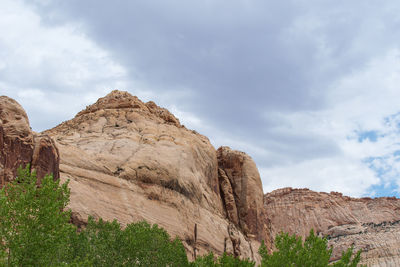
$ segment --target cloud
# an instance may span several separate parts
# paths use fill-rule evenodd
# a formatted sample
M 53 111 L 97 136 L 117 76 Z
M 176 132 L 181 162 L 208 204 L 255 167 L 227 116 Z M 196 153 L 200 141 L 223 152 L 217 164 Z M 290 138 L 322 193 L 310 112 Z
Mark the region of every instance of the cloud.
M 112 1 L 5 1 L 5 8 L 0 17 L 0 85 L 7 95 L 16 97 L 26 108 L 36 129 L 44 129 L 72 116 L 83 107 L 114 88 L 125 89 L 145 100 L 152 100 L 174 112 L 184 124 L 208 136 L 215 146 L 228 145 L 251 154 L 260 168 L 265 191 L 284 186 L 309 187 L 316 190 L 341 191 L 350 195 L 381 194 L 385 184 L 394 189 L 400 181 L 398 172 L 384 172 L 376 166 L 395 166 L 398 132 L 384 120 L 400 111 L 398 104 L 400 72 L 399 55 L 399 6 L 395 0 L 378 3 L 367 1 L 263 1 Z
M 299 132 L 304 135 L 322 137 L 334 143 L 338 149 L 336 154 L 331 153 L 313 158 L 306 158 L 285 164 L 281 161 L 275 166 L 268 168 L 262 168 L 265 190 L 275 189 L 283 185 L 295 187 L 302 187 L 306 186 L 316 190 L 328 191 L 335 190 L 354 196 L 392 194 L 399 192 L 400 176 L 400 170 L 398 166 L 399 136 L 400 130 L 399 126 L 398 85 L 400 81 L 400 52 L 396 50 L 389 50 L 384 56 L 373 59 L 360 70 L 350 73 L 334 83 L 327 94 L 329 101 L 325 109 L 312 112 L 291 113 L 279 116 L 275 115 L 281 122 L 279 128 L 270 130 L 277 132 L 292 129 L 297 137 Z M 300 154 L 307 155 L 306 151 Z M 294 145 L 302 143 L 297 141 Z
M 71 117 L 83 107 L 108 92 L 111 88 L 120 87 L 125 87 L 126 71 L 122 66 L 114 62 L 108 53 L 82 34 L 79 24 L 69 23 L 54 27 L 49 27 L 44 24 L 40 16 L 28 8 L 19 1 L 11 1 L 3 0 L 0 12 L 0 93 L 16 98 L 24 107 L 30 116 L 32 125 L 35 130 L 43 130 Z M 90 87 L 90 92 L 86 89 Z

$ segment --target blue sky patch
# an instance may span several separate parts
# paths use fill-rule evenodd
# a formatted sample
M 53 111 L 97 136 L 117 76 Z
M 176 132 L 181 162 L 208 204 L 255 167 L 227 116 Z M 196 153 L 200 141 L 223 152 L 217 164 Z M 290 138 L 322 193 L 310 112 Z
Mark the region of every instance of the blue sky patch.
M 387 197 L 393 196 L 400 197 L 398 185 L 394 182 L 397 180 L 393 176 L 395 172 L 392 165 L 388 162 L 390 156 L 386 156 L 382 157 L 371 157 L 364 159 L 363 163 L 367 164 L 369 168 L 373 170 L 380 179 L 380 184 L 372 185 L 367 191 L 368 193 L 364 195 L 366 196 L 378 197 L 389 196 Z M 395 151 L 392 155 L 400 159 L 400 151 Z
M 365 194 L 365 196 L 376 197 L 392 197 L 390 196 L 400 197 L 400 195 L 397 190 L 397 185 L 392 182 L 393 183 L 385 184 L 381 183 L 377 185 L 374 185 L 370 187 L 367 194 Z
M 360 143 L 367 139 L 372 142 L 377 142 L 379 136 L 377 131 L 364 131 L 362 132 L 358 132 L 358 142 L 360 142 Z

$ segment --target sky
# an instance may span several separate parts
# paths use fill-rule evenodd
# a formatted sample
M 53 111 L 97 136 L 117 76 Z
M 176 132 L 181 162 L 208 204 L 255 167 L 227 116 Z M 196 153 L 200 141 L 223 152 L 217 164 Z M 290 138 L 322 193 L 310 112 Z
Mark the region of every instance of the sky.
M 185 126 L 206 135 L 216 148 L 223 145 L 248 153 L 255 161 L 259 169 L 265 193 L 282 187 L 307 188 L 323 192 L 337 191 L 356 197 L 400 196 L 400 15 L 400 3 L 396 0 L 379 1 L 361 0 L 306 0 L 259 1 L 253 0 L 204 0 L 200 1 L 154 0 L 108 1 L 102 0 L 70 1 L 52 0 L 0 0 L 0 94 L 14 98 L 26 109 L 35 132 L 45 130 L 73 117 L 79 111 L 114 89 L 127 91 L 145 101 L 151 100 L 173 112 Z

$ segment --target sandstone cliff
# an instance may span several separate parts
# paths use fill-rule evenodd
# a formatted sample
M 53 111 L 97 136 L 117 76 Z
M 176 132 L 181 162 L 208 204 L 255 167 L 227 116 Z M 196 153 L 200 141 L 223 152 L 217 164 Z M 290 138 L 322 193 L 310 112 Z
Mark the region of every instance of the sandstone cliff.
M 265 240 L 268 247 L 273 249 L 273 237 L 282 230 L 305 237 L 311 228 L 321 235 L 329 237 L 329 242 L 334 248 L 332 261 L 337 259 L 343 249 L 351 246 L 363 250 L 362 261 L 370 266 L 400 266 L 400 200 L 395 198 L 361 199 L 346 197 L 339 193 L 320 193 L 305 189 L 283 188 L 264 195 L 259 174 L 254 162 L 247 154 L 224 147 L 215 150 L 206 137 L 187 129 L 167 110 L 159 107 L 153 102 L 144 103 L 127 92 L 114 91 L 79 113 L 71 120 L 41 134 L 31 131 L 26 113 L 17 102 L 7 97 L 0 97 L 0 177 L 1 185 L 15 177 L 17 166 L 30 164 L 40 177 L 52 172 L 57 179 L 70 180 L 72 210 L 74 223 L 84 225 L 89 215 L 109 220 L 116 219 L 123 224 L 145 219 L 164 227 L 170 234 L 181 238 L 190 258 L 211 250 L 218 254 L 225 251 L 241 257 L 249 257 L 259 262 L 258 249 L 261 240 Z
M 328 236 L 329 244 L 334 247 L 332 260 L 337 259 L 343 250 L 351 246 L 357 250 L 362 248 L 362 263 L 372 266 L 400 266 L 400 199 L 392 198 L 351 198 L 335 192 L 327 193 L 320 193 L 305 189 L 282 188 L 269 193 L 264 196 L 265 221 L 268 221 L 270 233 L 274 236 L 281 231 L 292 233 L 305 237 L 312 228 L 322 236 Z
M 53 141 L 49 136 L 32 132 L 30 127 L 28 118 L 23 108 L 14 100 L 5 96 L 0 96 L 0 188 L 7 182 L 15 178 L 17 168 L 21 166 L 24 167 L 29 163 L 32 170 L 36 170 L 38 177 L 40 178 L 47 174 L 53 174 L 55 179 L 59 179 L 59 153 Z
M 225 185 L 218 174 L 224 171 L 230 175 L 229 165 L 222 154 L 217 160 L 217 152 L 206 137 L 185 128 L 171 113 L 152 102 L 145 103 L 126 92 L 114 91 L 77 114 L 75 118 L 45 132 L 55 140 L 61 154 L 60 171 L 61 180 L 70 179 L 71 195 L 71 205 L 75 222 L 84 224 L 89 214 L 108 220 L 116 219 L 124 224 L 144 219 L 162 226 L 173 236 L 178 236 L 182 239 L 190 257 L 212 250 L 218 254 L 226 251 L 235 255 L 259 260 L 257 253 L 262 236 L 257 232 L 262 229 L 261 211 L 263 195 L 260 178 L 254 162 L 244 153 L 240 154 L 241 163 L 232 167 L 238 172 L 231 180 L 231 191 L 224 191 L 224 199 L 220 194 Z M 231 217 L 226 199 L 231 199 L 238 211 L 236 220 Z

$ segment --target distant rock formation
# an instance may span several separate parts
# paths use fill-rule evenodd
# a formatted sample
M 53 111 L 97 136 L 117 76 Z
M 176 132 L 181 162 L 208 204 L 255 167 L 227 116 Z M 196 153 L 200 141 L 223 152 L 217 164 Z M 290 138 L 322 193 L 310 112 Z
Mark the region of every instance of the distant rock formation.
M 255 163 L 247 154 L 222 146 L 216 151 L 206 136 L 185 128 L 173 114 L 151 102 L 145 103 L 126 92 L 114 91 L 77 114 L 74 118 L 40 134 L 31 131 L 26 113 L 17 102 L 7 97 L 0 97 L 0 181 L 2 185 L 15 177 L 17 166 L 31 164 L 41 178 L 49 172 L 64 181 L 70 179 L 72 221 L 79 226 L 84 226 L 89 215 L 109 220 L 117 219 L 123 225 L 142 220 L 162 226 L 173 236 L 177 236 L 182 240 L 190 260 L 211 250 L 219 255 L 225 251 L 239 257 L 252 259 L 260 263 L 260 258 L 257 252 L 261 241 L 265 241 L 268 248 L 273 249 L 275 236 L 281 231 L 306 237 L 312 227 L 320 236 L 328 236 L 329 244 L 334 247 L 332 260 L 339 259 L 342 250 L 351 246 L 363 250 L 362 263 L 372 266 L 400 266 L 400 198 L 351 198 L 335 192 L 320 193 L 305 189 L 282 188 L 263 195 L 261 180 Z
M 49 136 L 42 134 L 38 134 L 31 131 L 28 118 L 23 108 L 14 100 L 5 96 L 0 96 L 0 187 L 4 186 L 5 183 L 14 179 L 16 175 L 17 168 L 21 166 L 24 167 L 29 163 L 32 170 L 36 170 L 38 177 L 41 178 L 47 174 L 53 174 L 55 179 L 59 179 L 59 153 L 53 141 Z
M 270 234 L 274 236 L 281 231 L 287 232 L 304 237 L 308 235 L 311 227 L 322 236 L 328 236 L 329 244 L 333 246 L 332 260 L 339 259 L 342 251 L 352 246 L 357 250 L 362 249 L 362 263 L 371 266 L 400 266 L 400 199 L 386 197 L 373 199 L 369 198 L 350 198 L 336 192 L 326 193 L 320 193 L 305 189 L 282 188 L 269 193 L 264 196 L 265 220 L 269 222 Z

